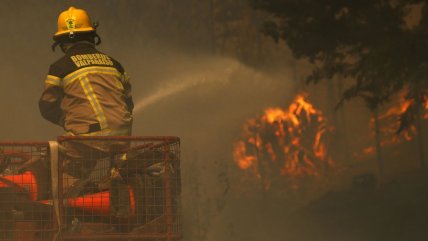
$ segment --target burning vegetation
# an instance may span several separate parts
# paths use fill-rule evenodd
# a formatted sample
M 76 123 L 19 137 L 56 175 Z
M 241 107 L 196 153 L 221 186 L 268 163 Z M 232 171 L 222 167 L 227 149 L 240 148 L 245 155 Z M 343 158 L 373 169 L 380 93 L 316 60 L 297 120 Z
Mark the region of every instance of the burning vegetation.
M 376 117 L 379 123 L 380 146 L 385 147 L 398 144 L 402 142 L 413 140 L 416 135 L 420 132 L 418 125 L 423 120 L 428 120 L 428 98 L 423 99 L 421 105 L 416 104 L 414 99 L 407 98 L 408 89 L 404 89 L 392 103 L 392 105 L 383 112 L 378 115 L 377 117 L 375 116 L 370 119 L 369 127 L 372 131 L 372 135 L 376 135 L 375 125 Z M 364 154 L 371 154 L 375 153 L 375 146 L 368 146 L 363 151 Z M 415 120 L 414 118 L 421 118 Z
M 292 102 L 287 108 L 267 108 L 261 116 L 247 120 L 243 126 L 241 138 L 235 143 L 233 152 L 235 161 L 239 168 L 255 175 L 256 178 L 262 182 L 264 188 L 267 189 L 277 181 L 285 181 L 289 188 L 295 189 L 299 188 L 299 181 L 311 177 L 322 177 L 333 165 L 333 160 L 331 159 L 327 150 L 326 139 L 326 134 L 332 130 L 327 124 L 322 112 L 314 107 L 307 99 L 307 94 L 303 93 L 297 95 Z

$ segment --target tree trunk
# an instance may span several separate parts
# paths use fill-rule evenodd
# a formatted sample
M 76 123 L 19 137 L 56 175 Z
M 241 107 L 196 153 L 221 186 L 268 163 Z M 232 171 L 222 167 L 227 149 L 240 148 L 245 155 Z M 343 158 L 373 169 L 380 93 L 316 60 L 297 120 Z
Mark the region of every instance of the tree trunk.
M 425 158 L 424 141 L 424 130 L 422 125 L 422 121 L 423 109 L 420 107 L 418 107 L 418 111 L 416 114 L 416 135 L 419 155 L 420 163 L 421 168 L 424 169 L 426 168 Z
M 422 121 L 424 110 L 424 100 L 423 96 L 421 92 L 421 87 L 420 82 L 415 82 L 411 87 L 411 92 L 414 98 L 415 111 L 414 116 L 415 114 L 416 139 L 418 148 L 418 152 L 420 163 L 421 169 L 425 169 L 425 160 L 424 139 L 424 132 L 423 128 Z
M 381 148 L 381 137 L 379 120 L 378 113 L 378 108 L 375 108 L 373 111 L 374 116 L 375 140 L 376 153 L 378 165 L 379 177 L 379 182 L 381 185 L 383 181 L 384 169 L 384 165 Z
M 343 139 L 343 140 L 342 144 L 344 152 L 344 157 L 347 163 L 350 163 L 350 159 L 351 159 L 349 143 L 347 125 L 346 116 L 345 112 L 345 108 L 341 107 L 340 113 L 341 125 L 341 135 Z M 340 79 L 338 85 L 338 89 L 339 94 L 342 94 L 343 90 L 343 79 Z

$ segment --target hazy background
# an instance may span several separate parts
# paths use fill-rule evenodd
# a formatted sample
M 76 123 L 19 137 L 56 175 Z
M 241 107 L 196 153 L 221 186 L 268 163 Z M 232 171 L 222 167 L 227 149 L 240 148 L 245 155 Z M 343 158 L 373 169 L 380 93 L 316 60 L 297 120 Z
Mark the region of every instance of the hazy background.
M 43 120 L 38 110 L 38 100 L 42 92 L 44 80 L 50 64 L 62 56 L 59 49 L 54 54 L 50 48 L 58 14 L 72 5 L 87 10 L 94 21 L 99 21 L 100 25 L 98 32 L 104 42 L 98 48 L 120 61 L 132 78 L 133 94 L 136 110 L 134 114 L 134 135 L 180 136 L 182 145 L 184 229 L 185 240 L 287 240 L 314 240 L 314 237 L 305 238 L 293 233 L 297 229 L 305 233 L 305 223 L 297 228 L 292 225 L 292 214 L 295 210 L 327 192 L 331 188 L 342 189 L 350 186 L 350 178 L 340 179 L 327 188 L 319 188 L 288 198 L 275 198 L 264 192 L 258 187 L 241 181 L 238 170 L 232 158 L 233 142 L 239 138 L 241 127 L 245 120 L 260 114 L 266 107 L 275 106 L 286 107 L 299 90 L 306 89 L 311 93 L 311 101 L 326 113 L 327 117 L 341 129 L 346 125 L 353 152 L 359 150 L 372 141 L 367 128 L 370 115 L 362 103 L 356 101 L 348 105 L 340 116 L 333 109 L 338 97 L 338 92 L 328 92 L 329 86 L 305 87 L 300 83 L 309 67 L 304 61 L 295 61 L 283 43 L 278 45 L 258 32 L 261 14 L 250 11 L 245 1 L 228 1 L 162 0 L 150 1 L 122 0 L 63 1 L 29 0 L 25 1 L 1 1 L 0 18 L 2 29 L 0 41 L 0 62 L 2 79 L 0 83 L 0 140 L 52 140 L 63 133 L 62 129 Z M 329 236 L 317 235 L 318 240 L 334 240 Z M 254 192 L 242 194 L 238 191 L 243 187 Z M 418 165 L 416 160 L 410 163 L 409 170 Z M 213 24 L 212 12 L 219 16 Z M 375 172 L 374 164 L 366 169 Z M 401 165 L 393 170 L 402 170 Z M 338 235 L 338 239 L 343 240 L 344 236 Z
M 62 56 L 58 47 L 55 53 L 51 51 L 52 37 L 56 30 L 56 23 L 58 14 L 72 5 L 87 10 L 93 21 L 100 21 L 99 34 L 104 42 L 98 48 L 120 61 L 132 78 L 133 94 L 135 104 L 137 109 L 134 114 L 134 135 L 165 135 L 180 136 L 182 143 L 183 177 L 184 181 L 183 204 L 187 229 L 194 227 L 192 216 L 194 211 L 187 201 L 195 198 L 185 194 L 191 192 L 187 187 L 187 173 L 205 171 L 200 174 L 201 189 L 205 190 L 202 199 L 209 201 L 211 196 L 216 197 L 223 187 L 217 187 L 218 161 L 234 167 L 231 153 L 233 141 L 237 138 L 244 120 L 259 113 L 267 106 L 279 105 L 292 98 L 290 95 L 293 82 L 290 66 L 278 62 L 279 68 L 274 68 L 268 72 L 248 66 L 236 58 L 233 53 L 217 53 L 212 49 L 207 29 L 201 26 L 202 32 L 193 33 L 202 19 L 191 16 L 191 9 L 186 7 L 191 1 L 38 1 L 1 1 L 0 16 L 3 27 L 0 42 L 0 61 L 3 77 L 0 83 L 1 140 L 52 140 L 63 133 L 62 129 L 53 125 L 42 118 L 38 110 L 38 100 L 42 92 L 44 80 L 50 64 Z M 216 240 L 217 227 L 208 233 Z M 209 220 L 212 216 L 201 214 L 201 218 Z M 289 62 L 290 58 L 286 56 L 280 61 Z M 197 157 L 199 165 L 192 165 Z M 191 239 L 193 234 L 189 234 L 186 238 Z M 219 225 L 220 231 L 223 225 Z

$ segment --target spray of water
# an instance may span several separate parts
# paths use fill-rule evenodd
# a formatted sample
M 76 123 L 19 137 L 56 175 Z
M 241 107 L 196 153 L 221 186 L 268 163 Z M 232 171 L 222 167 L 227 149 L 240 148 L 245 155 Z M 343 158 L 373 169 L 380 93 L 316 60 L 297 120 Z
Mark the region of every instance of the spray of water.
M 149 106 L 154 104 L 166 98 L 184 91 L 196 86 L 208 83 L 223 84 L 227 84 L 231 78 L 232 73 L 240 67 L 240 63 L 236 61 L 232 61 L 228 60 L 217 70 L 218 66 L 209 66 L 205 67 L 210 71 L 198 71 L 200 72 L 189 76 L 184 76 L 180 78 L 169 81 L 165 84 L 159 87 L 158 89 L 148 96 L 143 98 L 136 102 L 134 109 L 134 113 L 138 113 L 140 112 Z
M 198 77 L 191 77 L 184 79 L 176 80 L 169 82 L 164 86 L 160 88 L 152 94 L 138 101 L 134 108 L 134 112 L 137 113 L 141 111 L 145 108 L 169 96 L 173 95 L 200 84 L 206 83 L 206 77 L 202 76 Z

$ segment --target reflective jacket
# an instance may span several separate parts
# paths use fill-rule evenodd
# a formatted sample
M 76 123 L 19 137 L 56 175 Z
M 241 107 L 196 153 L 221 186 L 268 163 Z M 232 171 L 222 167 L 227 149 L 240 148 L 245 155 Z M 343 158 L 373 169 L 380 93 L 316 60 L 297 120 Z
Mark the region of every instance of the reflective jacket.
M 45 88 L 39 102 L 39 108 L 41 113 L 44 118 L 56 124 L 61 126 L 71 135 L 131 135 L 133 103 L 131 93 L 131 86 L 128 78 L 121 64 L 109 56 L 100 52 L 90 42 L 79 42 L 68 49 L 63 57 L 50 66 L 49 72 L 45 81 Z

